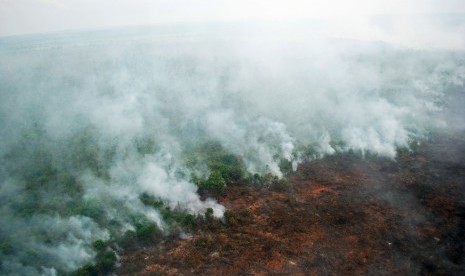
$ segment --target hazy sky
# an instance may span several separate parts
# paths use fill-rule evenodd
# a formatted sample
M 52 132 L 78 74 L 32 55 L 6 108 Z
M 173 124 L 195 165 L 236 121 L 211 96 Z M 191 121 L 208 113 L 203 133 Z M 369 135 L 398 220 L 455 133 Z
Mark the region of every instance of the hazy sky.
M 465 0 L 357 0 L 353 1 L 331 0 L 236 0 L 231 1 L 223 0 L 156 0 L 152 1 L 146 0 L 0 0 L 0 36 L 8 35 L 78 29 L 97 28 L 119 26 L 182 22 L 219 21 L 250 19 L 263 19 L 272 20 L 306 18 L 358 18 L 363 15 L 372 14 L 414 14 L 437 13 L 465 13 Z

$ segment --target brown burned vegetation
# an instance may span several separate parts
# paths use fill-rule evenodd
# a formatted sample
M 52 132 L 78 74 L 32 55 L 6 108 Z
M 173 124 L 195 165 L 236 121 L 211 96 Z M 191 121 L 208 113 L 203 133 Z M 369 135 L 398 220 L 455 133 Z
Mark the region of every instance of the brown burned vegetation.
M 465 273 L 465 206 L 463 199 L 465 188 L 465 142 L 460 140 L 442 139 L 431 141 L 412 151 L 400 151 L 396 161 L 370 156 L 361 157 L 351 154 L 328 157 L 301 165 L 295 173 L 291 174 L 285 187 L 270 185 L 255 185 L 239 182 L 228 185 L 219 200 L 227 209 L 223 219 L 219 220 L 207 215 L 186 230 L 181 230 L 155 243 L 127 249 L 122 253 L 121 266 L 115 271 L 119 275 L 169 275 L 192 274 L 205 275 L 280 274 L 303 275 L 357 275 L 364 274 L 387 275 L 395 274 L 408 275 L 456 275 Z M 440 152 L 453 142 L 456 150 L 444 157 Z

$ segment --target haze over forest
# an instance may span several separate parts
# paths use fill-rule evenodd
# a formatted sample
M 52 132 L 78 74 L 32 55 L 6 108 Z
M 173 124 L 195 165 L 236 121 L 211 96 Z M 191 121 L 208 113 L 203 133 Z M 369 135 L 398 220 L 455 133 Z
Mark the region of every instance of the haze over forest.
M 301 1 L 234 1 L 173 1 L 169 4 L 145 1 L 5 1 L 0 2 L 0 275 L 52 275 L 70 273 L 102 257 L 95 241 L 105 242 L 107 258 L 114 260 L 130 235 L 141 238 L 147 230 L 168 234 L 176 226 L 211 211 L 213 217 L 221 219 L 226 209 L 216 198 L 217 187 L 241 181 L 251 183 L 268 176 L 283 179 L 301 164 L 327 156 L 350 153 L 360 156 L 377 156 L 394 161 L 400 150 L 412 150 L 436 133 L 456 134 L 464 131 L 465 39 L 465 6 L 459 1 L 401 1 L 385 4 L 381 1 L 355 1 L 352 7 L 344 1 L 317 1 L 314 5 Z M 176 216 L 183 217 L 178 221 L 166 218 Z

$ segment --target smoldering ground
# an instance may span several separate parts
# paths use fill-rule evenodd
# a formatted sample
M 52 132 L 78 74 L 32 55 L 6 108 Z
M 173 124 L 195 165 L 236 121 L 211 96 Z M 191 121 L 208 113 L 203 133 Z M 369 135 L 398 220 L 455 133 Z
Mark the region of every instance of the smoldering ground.
M 285 159 L 296 167 L 298 163 L 336 153 L 374 154 L 393 160 L 399 148 L 408 149 L 434 132 L 449 131 L 452 117 L 463 118 L 463 114 L 444 111 L 444 101 L 450 101 L 451 91 L 462 96 L 465 77 L 465 59 L 462 51 L 431 49 L 416 50 L 387 44 L 337 39 L 320 39 L 297 32 L 290 36 L 269 32 L 243 33 L 241 27 L 231 33 L 228 25 L 222 29 L 130 29 L 115 31 L 1 38 L 0 44 L 1 63 L 0 67 L 1 181 L 1 270 L 3 274 L 49 274 L 72 271 L 92 261 L 97 253 L 92 244 L 97 240 L 107 241 L 123 236 L 127 230 L 134 230 L 140 220 L 154 223 L 161 229 L 167 229 L 159 210 L 145 206 L 140 197 L 144 194 L 159 199 L 171 208 L 201 214 L 211 207 L 215 216 L 222 217 L 225 208 L 212 199 L 201 200 L 191 175 L 206 179 L 210 174 L 209 166 L 190 160 L 204 143 L 214 141 L 225 151 L 238 158 L 249 175 L 270 173 L 282 177 L 280 162 Z

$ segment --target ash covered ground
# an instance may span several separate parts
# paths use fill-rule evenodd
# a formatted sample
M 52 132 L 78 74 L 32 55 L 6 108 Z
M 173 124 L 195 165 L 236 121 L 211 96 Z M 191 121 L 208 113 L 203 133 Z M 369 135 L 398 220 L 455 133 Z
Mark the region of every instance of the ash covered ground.
M 268 186 L 255 187 L 249 183 L 237 183 L 228 187 L 224 195 L 218 201 L 229 209 L 223 220 L 208 219 L 186 233 L 181 231 L 151 244 L 129 248 L 121 256 L 121 266 L 115 272 L 119 275 L 165 275 L 193 274 L 206 275 L 219 275 L 250 274 L 263 275 L 280 274 L 303 275 L 457 275 L 465 273 L 465 139 L 462 133 L 432 137 L 411 151 L 401 151 L 395 160 L 368 155 L 364 157 L 349 153 L 331 156 L 300 165 L 296 172 L 288 175 L 288 185 L 275 183 Z

